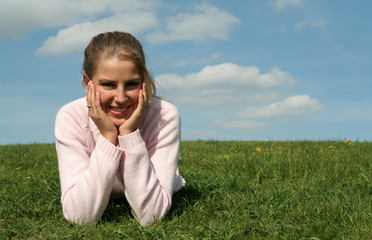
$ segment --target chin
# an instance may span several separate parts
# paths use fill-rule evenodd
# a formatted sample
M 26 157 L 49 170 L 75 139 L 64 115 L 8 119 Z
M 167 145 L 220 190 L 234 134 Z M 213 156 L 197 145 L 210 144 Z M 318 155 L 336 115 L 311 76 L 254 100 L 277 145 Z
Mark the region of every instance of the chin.
M 113 122 L 116 127 L 120 127 L 125 121 L 126 120 L 113 120 Z
M 113 118 L 115 117 L 109 116 L 109 118 L 116 127 L 120 127 L 125 121 L 125 119 Z

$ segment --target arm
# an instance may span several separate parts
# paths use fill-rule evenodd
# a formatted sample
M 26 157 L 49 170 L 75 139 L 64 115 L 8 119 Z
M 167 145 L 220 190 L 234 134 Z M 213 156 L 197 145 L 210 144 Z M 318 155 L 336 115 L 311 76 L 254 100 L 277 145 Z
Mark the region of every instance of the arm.
M 164 122 L 159 126 L 157 123 L 151 124 L 150 128 L 154 128 L 151 135 L 147 148 L 138 130 L 128 135 L 119 137 L 119 145 L 125 150 L 124 171 L 124 177 L 125 195 L 132 209 L 133 214 L 139 221 L 142 226 L 150 225 L 153 221 L 162 219 L 171 206 L 174 181 L 176 173 L 180 142 L 180 122 L 178 113 L 175 108 L 171 113 L 170 119 L 167 115 L 168 120 Z
M 55 126 L 56 142 L 62 193 L 61 201 L 65 218 L 71 222 L 91 224 L 101 217 L 108 203 L 110 195 L 122 152 L 100 135 L 93 151 L 93 146 L 88 146 L 88 137 L 92 138 L 85 122 L 82 123 L 76 112 L 64 109 L 58 113 Z

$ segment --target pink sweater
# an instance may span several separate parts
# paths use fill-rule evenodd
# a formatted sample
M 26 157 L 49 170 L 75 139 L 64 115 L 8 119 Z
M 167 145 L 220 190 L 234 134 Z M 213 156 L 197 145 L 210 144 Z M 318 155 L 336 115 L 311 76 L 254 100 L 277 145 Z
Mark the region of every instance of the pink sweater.
M 175 106 L 168 102 L 156 97 L 152 99 L 151 105 L 146 116 L 138 130 L 125 136 L 119 136 L 117 146 L 113 145 L 102 136 L 92 119 L 88 117 L 88 112 L 86 98 L 84 97 L 63 106 L 57 114 L 55 125 L 56 147 L 57 151 L 62 194 L 61 199 L 65 218 L 69 221 L 91 225 L 101 217 L 111 197 L 125 197 L 130 205 L 134 216 L 143 227 L 165 216 L 171 205 L 173 192 L 181 189 L 186 184 L 184 180 L 179 174 L 177 163 L 179 159 L 180 135 L 180 120 L 178 112 Z

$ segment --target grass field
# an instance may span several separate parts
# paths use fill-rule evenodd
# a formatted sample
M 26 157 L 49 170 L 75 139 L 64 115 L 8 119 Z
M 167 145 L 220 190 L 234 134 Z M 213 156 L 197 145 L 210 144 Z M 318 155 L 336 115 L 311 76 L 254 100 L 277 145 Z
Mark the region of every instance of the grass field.
M 126 201 L 111 201 L 101 221 L 92 227 L 79 226 L 70 224 L 63 218 L 60 201 L 60 190 L 56 152 L 53 144 L 9 145 L 0 147 L 0 239 L 372 239 L 372 143 L 366 142 L 355 143 L 346 141 L 328 142 L 299 141 L 295 142 L 242 142 L 197 141 L 182 143 L 180 170 L 187 182 L 187 187 L 174 195 L 172 208 L 163 221 L 152 226 L 143 228 L 132 218 Z

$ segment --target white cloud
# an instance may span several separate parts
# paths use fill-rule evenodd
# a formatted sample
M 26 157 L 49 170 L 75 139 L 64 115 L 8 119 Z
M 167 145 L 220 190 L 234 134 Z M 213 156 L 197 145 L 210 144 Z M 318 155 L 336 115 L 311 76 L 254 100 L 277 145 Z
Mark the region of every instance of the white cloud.
M 171 93 L 166 93 L 164 97 L 168 98 L 178 106 L 186 106 L 193 107 L 198 106 L 198 109 L 203 110 L 208 109 L 208 111 L 223 110 L 223 109 L 227 110 L 238 109 L 242 108 L 247 107 L 252 104 L 259 103 L 265 103 L 276 99 L 281 95 L 278 93 L 271 93 L 273 92 L 266 93 L 249 95 L 248 93 L 240 92 L 228 94 L 204 94 L 195 90 L 182 90 L 180 91 L 174 91 Z
M 29 1 L 19 0 L 2 0 L 0 3 L 0 38 L 19 38 L 25 34 L 41 28 L 54 27 L 71 24 L 84 18 L 88 19 L 100 9 L 95 9 L 88 5 L 87 7 L 90 11 L 90 13 L 81 14 L 82 6 L 76 1 L 70 1 L 56 0 L 52 1 L 40 0 Z
M 172 17 L 160 21 L 157 17 L 158 6 L 162 3 L 157 0 L 108 0 L 104 1 L 98 0 L 35 0 L 31 1 L 19 0 L 1 0 L 0 5 L 0 39 L 19 38 L 31 32 L 41 29 L 53 28 L 58 30 L 57 35 L 48 37 L 41 47 L 35 52 L 39 54 L 68 54 L 74 52 L 81 52 L 92 36 L 100 32 L 116 30 L 126 31 L 135 34 L 149 33 L 146 38 L 151 42 L 183 41 L 181 40 L 195 41 L 220 40 L 228 39 L 228 33 L 233 25 L 239 23 L 239 20 L 227 12 L 219 9 L 207 3 L 203 3 L 195 7 L 192 13 L 176 14 Z M 163 26 L 161 21 L 165 21 Z M 165 29 L 160 28 L 165 25 Z M 216 55 L 214 59 L 220 57 Z
M 156 77 L 155 80 L 160 86 L 158 90 L 159 95 L 170 100 L 178 106 L 194 111 L 207 112 L 209 117 L 216 116 L 215 120 L 211 121 L 209 127 L 212 129 L 231 129 L 240 130 L 245 132 L 264 131 L 269 125 L 268 123 L 252 121 L 250 120 L 256 118 L 267 119 L 278 117 L 284 117 L 303 116 L 313 114 L 324 108 L 317 99 L 313 99 L 306 95 L 292 96 L 278 103 L 277 99 L 283 97 L 282 92 L 291 87 L 297 82 L 289 73 L 275 67 L 266 73 L 260 73 L 259 67 L 251 66 L 242 66 L 231 63 L 222 63 L 222 64 L 206 66 L 198 72 L 180 76 L 176 74 L 163 74 Z M 255 107 L 263 104 L 268 106 L 260 108 Z M 225 116 L 233 116 L 229 118 Z
M 130 32 L 131 34 L 135 34 L 156 26 L 157 22 L 156 16 L 153 12 L 145 11 L 138 11 L 129 13 L 112 15 L 114 16 L 94 22 L 87 22 L 80 24 L 76 24 L 70 27 L 63 29 L 58 32 L 57 36 L 49 37 L 37 51 L 36 54 L 49 54 L 58 55 L 67 54 L 75 52 L 82 52 L 84 48 L 89 42 L 90 39 L 95 35 L 102 32 L 116 30 Z
M 292 9 L 296 7 L 298 7 L 304 4 L 304 0 L 275 0 L 273 1 L 269 1 L 269 5 L 273 7 L 275 11 L 284 11 Z
M 89 41 L 91 37 L 99 32 L 114 30 L 121 30 L 130 32 L 134 34 L 157 26 L 158 22 L 155 11 L 156 7 L 159 3 L 157 0 L 108 0 L 104 1 L 98 0 L 35 0 L 31 1 L 19 0 L 2 0 L 0 3 L 0 39 L 12 39 L 19 38 L 29 33 L 39 29 L 56 28 L 61 28 L 56 36 L 49 37 L 37 51 L 38 54 L 63 54 L 72 52 L 78 50 Z
M 217 94 L 229 94 L 237 91 L 246 93 L 261 90 L 273 89 L 278 87 L 283 84 L 286 84 L 291 86 L 295 84 L 296 80 L 287 72 L 281 71 L 279 68 L 275 67 L 268 73 L 260 74 L 259 68 L 254 66 L 241 66 L 231 63 L 222 63 L 224 64 L 205 66 L 200 72 L 188 74 L 184 77 L 181 77 L 175 74 L 165 74 L 157 76 L 156 80 L 164 90 L 169 91 L 177 90 L 176 91 L 193 89 L 198 92 L 204 95 Z
M 176 74 L 165 74 L 157 76 L 155 79 L 158 84 L 158 95 L 170 100 L 178 106 L 195 109 L 195 105 L 199 111 L 206 111 L 213 113 L 220 114 L 221 111 L 230 113 L 235 115 L 237 111 L 247 108 L 253 104 L 264 104 L 268 102 L 272 102 L 281 97 L 281 94 L 275 91 L 285 87 L 290 87 L 297 81 L 287 72 L 282 71 L 278 68 L 274 67 L 270 72 L 260 74 L 259 68 L 252 66 L 241 66 L 230 63 L 226 63 L 212 66 L 208 66 L 196 73 L 192 73 L 182 77 Z
M 191 40 L 194 41 L 205 41 L 211 39 L 223 40 L 228 39 L 228 33 L 233 25 L 239 23 L 240 21 L 226 11 L 222 11 L 211 5 L 206 3 L 204 3 L 195 7 L 196 13 L 188 14 L 182 13 L 168 19 L 165 30 L 157 30 L 147 36 L 148 41 L 154 43 L 163 43 L 171 41 Z
M 269 118 L 278 117 L 299 116 L 310 115 L 323 109 L 323 107 L 318 100 L 312 99 L 306 95 L 301 95 L 297 96 L 292 96 L 288 98 L 281 102 L 274 103 L 268 106 L 261 108 L 250 107 L 238 114 L 238 117 L 247 118 Z
M 305 27 L 320 27 L 324 26 L 326 22 L 325 21 L 324 19 L 319 19 L 315 20 L 311 20 L 313 21 L 307 20 L 301 21 L 295 24 L 294 29 L 301 29 Z
M 150 10 L 158 2 L 153 0 L 108 0 L 104 1 L 98 0 L 35 0 L 31 1 L 19 0 L 0 0 L 0 38 L 18 38 L 26 34 L 39 29 L 48 28 L 66 27 L 78 23 L 82 23 L 96 19 L 102 15 L 116 13 L 137 11 L 140 9 L 145 9 Z

